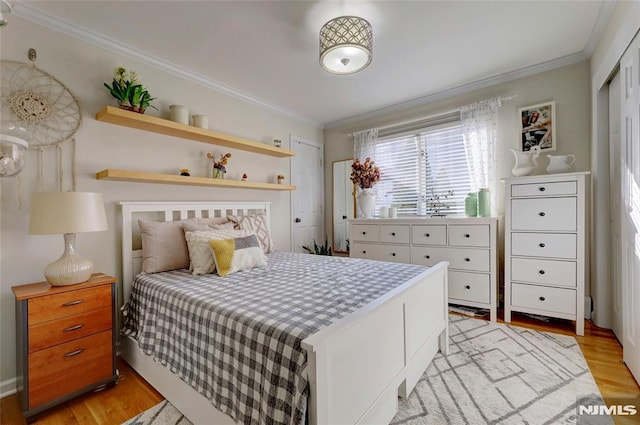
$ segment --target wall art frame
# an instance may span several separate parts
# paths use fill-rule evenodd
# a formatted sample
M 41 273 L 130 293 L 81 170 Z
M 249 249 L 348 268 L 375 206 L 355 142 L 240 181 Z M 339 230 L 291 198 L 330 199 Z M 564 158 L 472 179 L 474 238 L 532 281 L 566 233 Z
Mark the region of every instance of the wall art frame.
M 557 143 L 556 122 L 556 105 L 555 101 L 546 102 L 524 107 L 518 109 L 519 147 L 520 151 L 528 151 L 534 146 L 539 146 L 542 152 L 548 152 L 555 151 Z

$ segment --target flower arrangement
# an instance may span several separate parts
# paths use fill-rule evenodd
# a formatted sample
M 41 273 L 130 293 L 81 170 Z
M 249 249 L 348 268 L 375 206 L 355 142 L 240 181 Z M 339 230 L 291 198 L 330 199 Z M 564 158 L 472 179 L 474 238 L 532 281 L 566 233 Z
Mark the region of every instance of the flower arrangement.
M 352 165 L 352 172 L 350 176 L 350 179 L 354 184 L 362 189 L 372 188 L 380 179 L 380 174 L 379 167 L 376 166 L 374 161 L 367 157 L 363 164 L 358 159 L 354 159 Z
M 113 97 L 117 99 L 121 108 L 131 110 L 135 112 L 143 113 L 147 107 L 151 107 L 157 110 L 156 107 L 150 104 L 156 98 L 152 98 L 148 91 L 139 80 L 137 73 L 133 70 L 129 71 L 122 67 L 119 67 L 115 69 L 111 86 L 106 83 L 103 84 L 110 92 Z
M 222 154 L 218 160 L 215 160 L 215 156 L 211 153 L 207 153 L 206 155 L 208 159 L 210 159 L 213 163 L 213 178 L 224 178 L 224 174 L 226 173 L 226 167 L 228 159 L 232 157 L 231 153 Z

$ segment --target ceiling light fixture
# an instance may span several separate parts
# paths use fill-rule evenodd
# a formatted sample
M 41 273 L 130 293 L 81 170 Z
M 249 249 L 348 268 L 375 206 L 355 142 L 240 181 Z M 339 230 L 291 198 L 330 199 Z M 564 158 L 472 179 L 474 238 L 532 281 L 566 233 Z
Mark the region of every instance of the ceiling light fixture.
M 373 37 L 371 24 L 363 18 L 352 16 L 342 16 L 333 19 L 324 24 L 320 31 L 320 64 L 326 71 L 337 74 L 350 74 L 355 73 L 367 67 L 372 62 L 372 43 Z

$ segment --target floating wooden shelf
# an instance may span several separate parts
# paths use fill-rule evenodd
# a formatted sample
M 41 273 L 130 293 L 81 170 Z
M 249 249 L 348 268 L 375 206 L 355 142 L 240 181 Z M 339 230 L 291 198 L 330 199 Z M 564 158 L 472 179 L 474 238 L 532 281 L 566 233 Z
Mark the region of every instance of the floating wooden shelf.
M 262 182 L 242 181 L 189 176 L 172 175 L 166 174 L 129 171 L 110 169 L 106 169 L 96 173 L 96 179 L 148 183 L 156 183 L 186 185 L 218 187 L 252 189 L 279 190 L 295 190 L 297 186 L 293 185 L 278 184 Z
M 216 131 L 195 127 L 148 115 L 138 113 L 110 106 L 106 106 L 96 114 L 96 120 L 123 126 L 157 133 L 211 144 L 280 158 L 294 156 L 295 152 L 235 136 L 224 134 Z

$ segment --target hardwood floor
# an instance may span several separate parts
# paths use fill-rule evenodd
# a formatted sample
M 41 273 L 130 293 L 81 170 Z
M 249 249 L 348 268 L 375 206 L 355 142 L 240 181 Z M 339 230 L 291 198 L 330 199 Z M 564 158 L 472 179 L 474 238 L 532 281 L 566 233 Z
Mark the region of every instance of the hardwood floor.
M 121 377 L 119 383 L 113 388 L 82 396 L 42 413 L 36 423 L 38 425 L 117 425 L 160 402 L 164 398 L 138 375 L 124 362 L 119 359 L 118 366 Z M 625 397 L 640 394 L 640 389 L 625 365 L 621 363 L 622 348 L 611 331 L 599 328 L 588 321 L 585 324 L 585 336 L 576 338 L 579 343 L 596 382 L 605 400 L 609 402 L 621 396 Z M 514 314 L 512 324 L 544 331 L 555 332 L 575 336 L 572 322 L 552 319 L 547 323 L 532 319 L 520 314 Z M 0 425 L 22 425 L 26 423 L 19 409 L 16 394 L 0 400 Z M 638 420 L 619 416 L 614 418 L 617 425 L 637 424 Z

